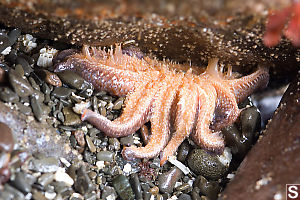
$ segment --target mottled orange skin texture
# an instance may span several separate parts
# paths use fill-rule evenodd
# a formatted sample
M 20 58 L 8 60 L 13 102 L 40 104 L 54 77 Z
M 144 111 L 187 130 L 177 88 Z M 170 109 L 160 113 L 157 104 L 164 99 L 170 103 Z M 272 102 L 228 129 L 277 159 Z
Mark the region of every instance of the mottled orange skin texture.
M 73 70 L 80 74 L 87 80 L 93 83 L 96 89 L 107 91 L 118 96 L 127 95 L 124 109 L 120 117 L 112 122 L 105 117 L 87 109 L 82 113 L 82 120 L 87 121 L 111 137 L 122 137 L 132 134 L 147 122 L 151 121 L 151 138 L 145 147 L 124 147 L 122 154 L 126 159 L 143 158 L 153 158 L 161 152 L 161 166 L 165 163 L 169 156 L 173 155 L 181 143 L 190 135 L 195 143 L 201 147 L 211 151 L 220 152 L 225 148 L 224 140 L 219 131 L 236 120 L 240 112 L 238 104 L 257 89 L 266 86 L 269 78 L 268 69 L 260 66 L 254 73 L 234 80 L 230 67 L 227 71 L 227 75 L 220 72 L 218 66 L 218 59 L 211 59 L 206 70 L 201 73 L 198 68 L 166 62 L 161 62 L 145 57 L 140 59 L 134 56 L 130 56 L 122 53 L 121 47 L 117 45 L 115 50 L 101 50 L 85 46 L 82 53 L 70 56 L 56 67 L 56 71 L 67 70 Z M 214 130 L 210 129 L 211 124 Z

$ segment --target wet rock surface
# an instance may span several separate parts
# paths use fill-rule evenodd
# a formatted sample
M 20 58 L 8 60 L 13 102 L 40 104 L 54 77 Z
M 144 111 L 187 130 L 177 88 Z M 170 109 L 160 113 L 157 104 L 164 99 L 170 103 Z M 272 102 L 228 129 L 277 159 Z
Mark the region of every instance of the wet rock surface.
M 300 122 L 300 110 L 299 101 L 300 95 L 299 88 L 300 76 L 298 74 L 285 93 L 278 108 L 271 121 L 268 125 L 266 130 L 261 137 L 256 145 L 254 146 L 240 166 L 232 182 L 229 183 L 222 195 L 222 199 L 274 199 L 276 195 L 284 197 L 286 188 L 285 183 L 296 183 L 300 182 L 300 173 L 298 169 L 300 162 L 298 158 L 300 152 L 299 137 L 300 129 L 298 125 Z
M 62 137 L 63 136 L 57 137 L 56 130 L 51 127 L 45 123 L 39 123 L 32 119 L 28 118 L 28 116 L 21 114 L 15 110 L 13 110 L 4 104 L 5 103 L 0 102 L 0 122 L 6 123 L 11 128 L 14 138 L 18 138 L 18 142 L 25 148 L 29 150 L 29 152 L 33 153 L 38 152 L 43 148 L 43 153 L 49 156 L 53 156 L 57 157 L 61 156 L 71 160 L 73 159 L 77 160 L 77 156 L 72 152 L 68 144 L 66 144 L 66 138 Z

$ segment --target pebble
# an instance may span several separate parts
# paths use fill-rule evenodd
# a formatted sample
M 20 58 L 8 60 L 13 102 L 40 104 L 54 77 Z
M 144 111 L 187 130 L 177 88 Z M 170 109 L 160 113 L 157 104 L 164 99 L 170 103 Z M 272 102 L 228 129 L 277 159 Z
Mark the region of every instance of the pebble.
M 37 183 L 43 187 L 44 187 L 51 183 L 54 179 L 54 174 L 52 173 L 45 173 L 43 174 L 38 178 Z
M 248 140 L 251 140 L 252 142 L 254 134 L 260 127 L 261 123 L 261 117 L 260 113 L 256 107 L 254 106 L 250 107 L 249 107 L 241 111 L 240 117 L 242 132 L 242 134 L 248 138 Z
M 12 45 L 16 42 L 18 38 L 21 34 L 21 30 L 18 28 L 14 28 L 16 29 L 11 30 L 8 35 L 9 40 L 11 45 Z
M 63 87 L 55 87 L 55 88 L 52 92 L 52 94 L 54 97 L 64 99 L 70 96 L 72 92 L 76 92 L 74 90 L 69 88 Z
M 0 67 L 0 83 L 6 82 L 5 81 L 5 76 L 6 74 L 4 69 Z
M 57 74 L 62 81 L 63 82 L 67 85 L 71 87 L 72 88 L 79 89 L 77 90 L 82 90 L 86 89 L 87 84 L 86 86 L 84 79 L 81 76 L 74 72 L 69 70 L 64 70 L 66 71 L 58 72 Z
M 104 189 L 102 190 L 101 199 L 106 199 L 104 200 L 112 199 L 116 199 L 117 195 L 117 194 L 114 188 L 109 186 L 104 186 Z
M 185 161 L 187 158 L 188 154 L 190 150 L 190 146 L 188 142 L 186 141 L 182 143 L 179 147 L 177 154 L 177 160 L 181 162 L 185 162 Z
M 0 99 L 5 102 L 10 102 L 15 103 L 19 101 L 19 96 L 13 91 L 8 87 L 0 87 Z
M 44 94 L 41 92 L 37 90 L 34 90 L 33 94 L 31 96 L 35 98 L 37 101 L 37 102 L 42 103 L 44 102 Z
M 61 195 L 64 200 L 65 198 L 63 197 L 67 197 L 69 196 L 73 193 L 73 189 L 65 183 L 63 182 L 55 182 L 55 181 L 50 184 L 54 186 L 54 190 L 59 194 Z
M 216 180 L 224 176 L 227 171 L 228 167 L 229 166 L 226 166 L 220 161 L 216 155 L 211 154 L 206 151 L 202 149 L 195 149 L 190 152 L 190 153 L 187 160 L 189 168 L 197 175 L 201 175 L 209 179 Z
M 134 144 L 134 140 L 133 135 L 129 135 L 125 137 L 123 137 L 120 139 L 120 143 L 124 146 L 130 146 Z
M 125 97 L 124 99 L 124 97 L 121 97 L 117 99 L 114 103 L 114 105 L 112 109 L 117 110 L 121 109 L 124 102 Z
M 87 135 L 86 135 L 85 139 L 86 137 L 86 142 L 89 149 L 92 153 L 95 153 L 96 151 L 96 147 L 93 142 L 91 138 Z
M 64 117 L 65 119 L 63 124 L 66 126 L 69 126 L 81 124 L 82 120 L 81 122 L 80 116 L 75 113 L 72 109 L 71 107 L 64 107 L 63 110 Z
M 165 193 L 170 193 L 172 192 L 176 182 L 180 179 L 183 175 L 182 171 L 176 167 L 173 167 L 168 171 L 160 175 L 159 174 L 158 181 L 158 185 L 160 192 Z
M 23 103 L 17 102 L 16 104 L 20 112 L 26 115 L 30 115 L 32 112 L 32 111 L 31 107 L 24 105 Z
M 30 77 L 28 77 L 28 79 L 30 83 L 34 90 L 35 89 L 36 91 L 40 91 L 40 87 L 36 82 L 34 78 Z
M 109 138 L 109 144 L 113 146 L 115 151 L 119 151 L 120 149 L 120 143 L 118 139 L 116 138 Z
M 97 177 L 97 173 L 93 171 L 90 171 L 88 174 L 91 180 L 93 180 Z
M 77 171 L 77 175 L 75 183 L 75 190 L 82 194 L 88 193 L 95 189 L 94 185 L 90 179 L 84 167 L 85 166 L 81 166 Z
M 101 151 L 97 153 L 97 160 L 99 161 L 103 161 L 112 162 L 114 158 L 114 153 L 110 151 Z
M 42 92 L 45 94 L 50 94 L 51 90 L 48 85 L 47 83 L 43 83 L 41 87 Z
M 36 178 L 32 175 L 22 172 L 17 172 L 14 177 L 15 178 L 11 181 L 11 185 L 15 187 L 17 189 L 25 194 L 29 193 L 31 191 L 32 185 L 35 182 Z
M 137 173 L 133 173 L 135 174 L 131 174 L 130 179 L 130 183 L 132 188 L 135 195 L 135 198 L 138 200 L 142 200 L 143 198 L 142 194 L 142 190 L 138 175 Z
M 29 163 L 28 168 L 33 171 L 40 172 L 44 173 L 55 172 L 58 170 L 60 162 L 59 159 L 58 159 L 54 157 L 42 157 L 44 158 L 36 159 L 37 158 L 32 159 Z
M 64 182 L 66 185 L 71 186 L 74 184 L 74 180 L 65 172 L 65 169 L 60 167 L 55 173 L 54 176 L 54 180 L 60 182 Z
M 1 137 L 0 138 L 0 152 L 11 152 L 13 149 L 15 143 L 13 135 L 11 131 L 10 127 L 9 127 L 4 123 L 0 122 Z
M 25 195 L 21 192 L 15 188 L 9 185 L 10 184 L 5 184 L 4 186 L 4 190 L 13 195 L 14 198 L 12 199 L 17 200 L 21 200 L 25 199 Z
M 187 193 L 191 191 L 192 190 L 191 186 L 187 183 L 183 183 L 182 185 L 176 187 L 175 190 L 178 191 Z
M 17 64 L 15 67 L 15 71 L 19 76 L 23 77 L 25 74 L 24 70 L 21 64 Z
M 112 182 L 113 186 L 115 189 L 120 198 L 124 200 L 134 200 L 135 198 L 133 191 L 129 182 L 129 181 L 126 176 L 122 175 L 118 175 Z
M 192 197 L 190 195 L 186 194 L 181 194 L 178 198 L 178 200 L 192 200 Z
M 14 90 L 18 95 L 18 96 L 22 97 L 26 97 L 32 94 L 33 94 L 33 89 L 27 80 L 22 78 L 22 77 L 17 74 L 14 70 L 10 70 L 8 74 L 9 80 L 10 83 Z
M 79 129 L 76 130 L 71 133 L 74 135 L 74 136 L 76 140 L 79 145 L 79 146 L 84 147 L 86 143 L 84 138 L 84 134 L 83 130 Z
M 60 78 L 59 79 L 58 75 L 47 70 L 43 69 L 35 71 L 37 75 L 39 75 L 40 78 L 50 85 L 57 87 L 61 87 L 62 86 L 62 82 Z
M 48 200 L 48 198 L 46 198 L 44 194 L 42 192 L 35 190 L 32 195 L 32 198 L 35 200 Z
M 16 59 L 15 64 L 16 62 L 16 66 L 21 65 L 23 72 L 25 76 L 29 76 L 31 72 L 32 74 L 33 70 L 33 69 L 25 58 L 18 56 Z
M 36 119 L 40 122 L 42 121 L 44 115 L 44 111 L 42 106 L 38 100 L 33 96 L 31 96 L 30 101 L 32 110 L 34 115 Z
M 208 198 L 212 200 L 216 200 L 220 191 L 221 187 L 220 187 L 218 182 L 216 181 L 209 181 L 205 178 L 202 176 L 198 176 L 194 182 L 194 187 L 198 187 L 200 189 L 200 193 L 203 195 L 207 196 Z
M 11 46 L 11 43 L 8 36 L 4 33 L 0 32 L 0 53 L 8 47 Z

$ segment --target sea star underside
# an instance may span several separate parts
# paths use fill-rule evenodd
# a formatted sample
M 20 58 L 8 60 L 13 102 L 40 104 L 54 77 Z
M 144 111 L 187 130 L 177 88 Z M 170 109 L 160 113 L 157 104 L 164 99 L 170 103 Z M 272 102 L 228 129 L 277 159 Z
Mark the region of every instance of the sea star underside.
M 257 70 L 250 75 L 239 78 L 234 78 L 230 66 L 225 74 L 218 66 L 218 58 L 210 59 L 206 71 L 200 73 L 198 68 L 176 64 L 169 62 L 162 62 L 146 57 L 141 58 L 123 53 L 120 46 L 116 45 L 115 50 L 103 50 L 92 47 L 84 46 L 81 54 L 74 54 L 66 57 L 64 61 L 56 65 L 56 71 L 73 70 L 80 74 L 85 79 L 93 84 L 96 89 L 107 91 L 114 95 L 120 96 L 127 95 L 124 108 L 120 117 L 113 121 L 108 120 L 107 118 L 86 108 L 82 115 L 82 120 L 89 122 L 102 131 L 109 137 L 123 137 L 133 133 L 150 120 L 151 124 L 151 138 L 145 147 L 130 146 L 123 149 L 122 154 L 124 158 L 131 160 L 135 158 L 153 158 L 161 152 L 161 166 L 165 163 L 169 156 L 173 155 L 181 143 L 190 135 L 195 143 L 201 147 L 216 152 L 222 152 L 225 146 L 224 139 L 219 132 L 222 128 L 234 122 L 240 114 L 238 103 L 241 102 L 257 89 L 265 87 L 269 79 L 268 67 L 259 66 Z

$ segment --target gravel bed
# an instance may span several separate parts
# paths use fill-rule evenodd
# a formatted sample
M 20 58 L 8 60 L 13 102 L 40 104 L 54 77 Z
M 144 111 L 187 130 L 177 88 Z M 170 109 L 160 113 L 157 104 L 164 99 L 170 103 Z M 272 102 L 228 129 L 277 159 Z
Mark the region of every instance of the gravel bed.
M 68 45 L 33 37 L 32 35 L 22 33 L 20 29 L 8 29 L 1 26 L 0 31 L 0 100 L 10 107 L 41 123 L 46 123 L 54 127 L 58 136 L 67 136 L 71 148 L 79 153 L 80 163 L 69 161 L 64 157 L 45 156 L 42 148 L 39 153 L 33 154 L 28 153 L 17 139 L 13 137 L 8 124 L 0 123 L 0 128 L 5 136 L 0 138 L 0 199 L 33 199 L 37 200 L 50 199 L 69 199 L 74 200 L 84 199 L 88 200 L 101 199 L 111 200 L 116 199 L 159 199 L 202 200 L 207 199 L 212 200 L 217 199 L 218 195 L 234 175 L 236 169 L 258 137 L 261 127 L 260 114 L 257 108 L 249 100 L 240 106 L 245 108 L 242 112 L 237 122 L 223 130 L 227 146 L 223 154 L 219 156 L 213 155 L 197 147 L 189 139 L 180 146 L 175 159 L 160 167 L 158 158 L 129 161 L 123 159 L 121 153 L 123 146 L 129 146 L 133 144 L 140 146 L 144 144 L 138 131 L 132 135 L 122 138 L 109 138 L 91 125 L 81 121 L 78 112 L 84 107 L 88 107 L 112 120 L 116 119 L 120 115 L 125 97 L 112 96 L 104 91 L 95 91 L 92 85 L 72 72 L 53 73 L 53 58 L 60 51 L 72 48 Z

